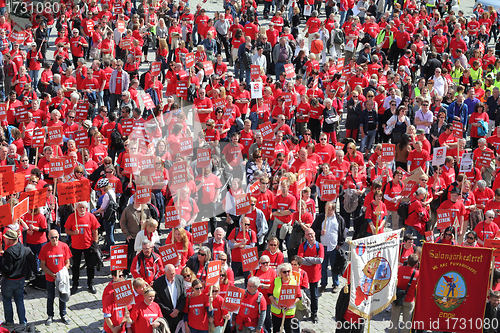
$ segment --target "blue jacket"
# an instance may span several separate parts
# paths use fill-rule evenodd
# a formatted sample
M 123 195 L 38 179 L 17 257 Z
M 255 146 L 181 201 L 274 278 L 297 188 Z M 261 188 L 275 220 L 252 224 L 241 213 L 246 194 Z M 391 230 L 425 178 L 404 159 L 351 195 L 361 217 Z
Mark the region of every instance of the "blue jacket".
M 364 109 L 361 114 L 360 117 L 360 125 L 363 126 L 363 130 L 365 135 L 368 134 L 369 119 L 368 114 L 368 110 L 366 109 Z M 371 109 L 373 114 L 375 127 L 378 125 L 378 113 L 375 109 Z
M 468 117 L 468 106 L 464 103 L 463 102 L 459 110 L 456 101 L 454 101 L 448 106 L 447 111 L 447 115 L 448 121 L 449 123 L 453 123 L 455 115 L 456 116 L 460 117 L 460 121 L 464 126 L 465 129 L 467 127 Z

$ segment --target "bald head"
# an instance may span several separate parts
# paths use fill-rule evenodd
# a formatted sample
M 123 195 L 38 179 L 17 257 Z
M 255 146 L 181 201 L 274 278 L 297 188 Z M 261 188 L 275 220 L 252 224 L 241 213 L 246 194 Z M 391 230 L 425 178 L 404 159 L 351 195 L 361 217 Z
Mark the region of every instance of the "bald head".
M 175 272 L 175 266 L 171 264 L 167 264 L 165 268 L 165 275 L 167 280 L 172 284 L 175 278 L 176 273 Z

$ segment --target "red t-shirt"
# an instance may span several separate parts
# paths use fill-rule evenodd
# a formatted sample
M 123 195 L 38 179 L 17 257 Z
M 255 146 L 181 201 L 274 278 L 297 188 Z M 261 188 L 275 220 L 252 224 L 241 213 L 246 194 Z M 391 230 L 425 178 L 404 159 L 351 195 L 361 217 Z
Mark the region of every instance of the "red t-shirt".
M 311 257 L 324 258 L 324 247 L 321 243 L 317 242 L 311 246 L 308 241 L 307 241 L 299 245 L 298 254 L 299 256 L 304 258 L 307 257 Z M 302 265 L 302 269 L 306 272 L 310 283 L 314 283 L 320 281 L 321 277 L 321 264 L 316 264 L 310 266 Z
M 72 231 L 76 230 L 77 226 L 79 233 L 72 236 L 72 247 L 75 249 L 82 250 L 90 248 L 90 247 L 94 241 L 94 238 L 92 232 L 100 227 L 99 223 L 94 215 L 88 212 L 87 211 L 83 217 L 78 216 L 77 222 L 78 222 L 76 227 L 75 222 L 75 214 L 71 214 L 68 218 L 66 222 L 65 228 Z
M 215 174 L 211 173 L 210 174 L 210 175 L 206 177 L 203 178 L 203 181 L 201 190 L 203 191 L 204 195 L 202 195 L 201 202 L 204 204 L 208 204 L 214 200 L 215 198 L 216 190 L 221 188 L 223 186 L 222 185 L 219 179 Z M 201 175 L 197 177 L 196 181 L 201 181 L 202 177 L 201 176 L 203 175 Z
M 184 312 L 188 314 L 188 320 L 189 326 L 195 329 L 200 330 L 208 330 L 208 317 L 207 308 L 209 305 L 208 295 L 203 293 L 198 296 L 191 296 L 186 299 L 186 303 L 184 308 Z
M 65 267 L 65 260 L 69 260 L 72 256 L 69 246 L 66 243 L 59 241 L 57 246 L 54 246 L 50 243 L 45 244 L 41 249 L 38 256 L 39 260 L 44 261 L 46 266 L 51 272 L 55 274 Z M 53 282 L 56 280 L 51 276 L 46 274 L 45 276 L 47 281 Z
M 157 303 L 152 302 L 149 306 L 143 301 L 133 307 L 130 313 L 130 317 L 134 322 L 133 326 L 135 331 L 152 332 L 152 327 L 151 325 L 157 318 L 162 317 L 161 309 Z
M 231 231 L 231 232 L 228 238 L 228 240 L 235 240 L 237 244 L 238 243 L 241 242 L 245 239 L 247 240 L 247 244 L 254 243 L 258 242 L 257 241 L 256 234 L 255 232 L 251 232 L 251 236 L 247 229 L 245 236 L 243 232 L 238 228 L 239 231 L 236 236 L 236 232 L 237 228 L 236 228 Z M 241 248 L 234 248 L 231 253 L 232 258 L 231 258 L 233 262 L 242 262 L 241 253 Z
M 474 230 L 477 234 L 478 238 L 484 242 L 487 239 L 494 239 L 496 235 L 499 230 L 499 226 L 495 223 L 487 223 L 484 221 L 479 223 L 478 224 Z
M 397 287 L 401 289 L 406 290 L 407 287 L 410 281 L 411 276 L 413 272 L 414 268 L 407 266 L 400 266 L 398 272 L 398 282 Z M 409 289 L 407 293 L 404 302 L 413 302 L 415 298 L 415 294 L 417 282 L 419 276 L 419 272 L 420 271 L 416 270 Z
M 267 307 L 267 303 L 265 297 L 261 298 L 260 303 L 260 309 L 257 301 L 259 293 L 257 292 L 252 295 L 248 292 L 245 292 L 241 301 L 241 306 L 237 316 L 241 318 L 250 319 L 250 321 L 244 321 L 243 324 L 244 327 L 257 327 L 260 312 L 265 311 Z
M 28 224 L 28 226 L 38 227 L 42 229 L 47 229 L 47 221 L 44 215 L 39 213 L 32 216 L 31 211 L 23 216 L 23 220 Z M 27 232 L 26 239 L 26 243 L 34 245 L 37 244 L 42 244 L 47 242 L 46 231 L 34 231 L 31 235 Z

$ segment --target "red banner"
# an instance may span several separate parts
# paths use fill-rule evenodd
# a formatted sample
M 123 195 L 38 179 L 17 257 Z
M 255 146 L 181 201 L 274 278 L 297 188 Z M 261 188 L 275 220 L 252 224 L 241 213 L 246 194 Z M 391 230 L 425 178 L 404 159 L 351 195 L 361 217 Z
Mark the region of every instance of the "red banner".
M 204 61 L 203 64 L 204 72 L 205 76 L 209 76 L 213 74 L 214 74 L 214 72 L 213 65 L 211 61 Z
M 64 159 L 64 176 L 72 174 L 74 170 L 73 157 L 69 156 L 65 156 Z
M 152 63 L 151 68 L 151 76 L 156 76 L 160 75 L 161 71 L 161 62 L 158 62 L 156 61 Z
M 476 166 L 479 168 L 483 167 L 487 168 L 490 167 L 491 161 L 492 161 L 494 157 L 494 153 L 493 152 L 489 150 L 484 150 L 486 151 L 482 151 L 480 156 L 479 157 L 476 162 Z
M 451 209 L 437 209 L 437 228 L 442 231 L 452 224 L 452 213 Z
M 249 212 L 251 208 L 250 201 L 250 193 L 246 194 L 247 193 L 241 193 L 243 194 L 239 194 L 235 195 L 236 215 L 239 216 L 245 214 Z
M 219 279 L 221 267 L 221 262 L 220 260 L 216 260 L 214 261 L 210 261 L 208 264 L 208 271 L 206 281 L 206 286 L 211 286 L 219 283 Z
M 0 188 L 0 196 L 4 196 L 15 193 L 15 176 L 14 172 L 10 171 L 7 171 L 7 172 L 0 174 L 1 185 Z
M 188 87 L 189 85 L 187 80 L 185 81 L 179 81 L 177 82 L 176 91 L 176 96 L 180 98 L 184 98 L 187 99 L 188 95 Z
M 141 156 L 140 163 L 141 171 L 141 175 L 150 176 L 154 175 L 155 173 L 155 156 L 147 155 L 143 155 L 145 156 Z
M 179 152 L 180 156 L 191 156 L 193 153 L 193 138 L 191 137 L 188 137 L 184 138 L 180 138 L 179 141 L 180 147 Z
M 168 228 L 176 228 L 180 226 L 180 217 L 179 212 L 176 207 L 172 206 L 166 206 L 165 209 L 165 227 Z
M 124 156 L 124 164 L 123 166 L 125 175 L 126 174 L 134 174 L 138 172 L 139 166 L 139 162 L 140 156 L 135 154 L 131 154 L 125 153 Z
M 162 260 L 164 267 L 169 264 L 176 266 L 179 264 L 179 257 L 174 244 L 167 244 L 167 245 L 159 247 L 160 256 Z
M 287 307 L 289 308 L 295 305 L 295 301 L 297 297 L 297 293 L 298 287 L 297 285 L 282 285 L 279 298 L 278 305 L 281 307 Z
M 11 208 L 10 204 L 7 204 L 0 206 L 0 227 L 4 227 L 9 225 L 13 223 Z
M 115 245 L 110 247 L 110 271 L 119 270 L 126 270 L 127 268 L 127 245 L 125 244 L 123 245 Z
M 46 205 L 46 198 L 47 188 L 43 188 L 43 189 L 21 193 L 19 200 L 19 201 L 23 201 L 24 199 L 29 198 L 29 210 L 33 210 L 33 209 L 42 207 Z
M 208 223 L 207 221 L 203 221 L 201 222 L 194 222 L 192 225 L 192 229 L 193 243 L 196 244 L 201 244 L 205 242 L 208 238 Z
M 77 122 L 87 120 L 88 113 L 89 107 L 89 103 L 87 102 L 83 102 L 85 103 L 78 103 L 76 107 L 75 122 Z
M 0 121 L 7 121 L 7 107 L 6 103 L 0 103 Z
M 500 240 L 496 239 L 485 239 L 484 242 L 484 247 L 487 248 L 493 249 L 493 256 L 497 257 L 500 256 Z
M 35 148 L 43 148 L 45 145 L 45 129 L 43 128 L 36 128 L 35 130 L 34 128 L 32 139 L 32 147 Z
M 416 190 L 417 186 L 416 182 L 412 180 L 409 180 L 402 190 L 401 195 L 402 197 L 406 197 L 407 198 Z
M 297 189 L 299 192 L 306 187 L 306 182 L 307 170 L 305 169 L 300 169 L 298 173 L 297 182 Z
M 16 221 L 29 211 L 29 198 L 26 198 L 20 202 L 15 206 L 14 206 L 12 214 L 12 220 L 15 221 Z
M 151 200 L 151 186 L 149 185 L 137 185 L 137 188 L 135 194 L 135 202 L 139 204 L 146 204 L 150 202 Z
M 59 202 L 60 205 L 76 203 L 82 201 L 90 201 L 90 185 L 88 180 L 80 180 L 72 182 L 65 183 L 61 183 L 57 184 L 57 190 Z
M 204 168 L 210 166 L 211 155 L 211 151 L 210 148 L 205 148 L 207 149 L 198 149 L 197 154 L 197 167 L 200 168 Z
M 489 283 L 490 268 L 492 257 L 492 250 L 483 248 L 463 247 L 442 244 L 424 243 L 421 257 L 418 282 L 418 288 L 413 319 L 414 329 L 423 330 L 453 332 L 482 333 L 486 299 Z
M 247 248 L 241 249 L 241 254 L 243 270 L 245 272 L 252 271 L 258 268 L 259 264 L 259 260 L 257 247 L 250 247 L 252 248 Z
M 294 78 L 295 76 L 295 70 L 293 64 L 285 64 L 284 67 L 287 79 Z
M 144 103 L 145 109 L 150 110 L 154 109 L 155 107 L 155 105 L 150 96 L 149 93 L 144 93 L 146 94 L 141 95 L 141 97 Z
M 186 69 L 189 68 L 193 67 L 195 64 L 195 57 L 194 53 L 187 53 L 185 58 L 186 64 Z
M 63 157 L 52 157 L 50 162 L 50 166 L 49 173 L 50 177 L 55 178 L 63 177 L 64 175 L 64 168 L 65 158 Z
M 132 281 L 131 280 L 127 280 L 125 281 L 117 282 L 113 283 L 113 289 L 115 297 L 115 302 L 117 307 L 126 306 L 130 304 L 134 304 L 135 302 L 135 297 L 134 297 Z
M 14 184 L 15 188 L 14 191 L 15 193 L 20 192 L 22 192 L 24 189 L 25 179 L 25 175 L 22 173 L 15 173 L 14 176 Z
M 425 241 L 428 242 L 434 243 L 434 238 L 433 231 L 428 231 L 426 232 L 425 233 Z
M 345 145 L 346 144 L 340 143 L 342 142 L 337 142 L 335 146 L 335 149 L 338 150 L 343 150 L 343 149 Z
M 254 80 L 258 79 L 260 76 L 261 69 L 259 65 L 251 65 L 251 79 Z
M 287 106 L 291 106 L 292 104 L 292 100 L 293 96 L 291 92 L 285 92 L 281 94 L 284 100 L 284 105 Z
M 25 104 L 27 105 L 22 105 L 15 108 L 16 112 L 16 117 L 19 123 L 28 121 L 29 120 L 28 113 L 30 111 L 32 111 L 32 105 L 30 104 Z
M 125 119 L 121 122 L 123 134 L 125 136 L 129 136 L 131 133 L 134 127 L 134 119 Z
M 340 183 L 338 180 L 326 179 L 322 181 L 321 188 L 321 200 L 324 201 L 331 201 L 335 200 L 338 196 L 339 192 L 339 187 Z
M 62 126 L 57 126 L 53 127 L 48 127 L 48 132 L 47 145 L 53 146 L 56 145 L 62 145 L 63 143 L 63 133 Z
M 229 285 L 226 295 L 226 296 L 222 305 L 222 309 L 226 310 L 230 312 L 234 312 L 238 310 L 239 309 L 241 305 L 241 301 L 245 292 L 245 290 L 234 286 L 233 285 Z
M 383 145 L 382 143 L 382 162 L 384 162 L 389 163 L 393 161 L 395 156 L 395 145 L 393 144 L 388 144 L 384 143 Z
M 461 122 L 457 121 L 453 121 L 453 136 L 458 139 L 464 138 L 463 137 L 463 125 Z
M 264 123 L 259 125 L 259 128 L 263 137 L 264 141 L 268 141 L 273 140 L 274 136 L 274 133 L 273 128 L 271 122 L 266 122 Z
M 272 159 L 274 158 L 275 146 L 276 146 L 275 141 L 264 141 L 261 148 L 262 148 L 261 154 L 263 159 Z
M 120 33 L 124 33 L 126 29 L 125 30 L 126 25 L 125 21 L 121 20 L 117 20 L 117 29 Z

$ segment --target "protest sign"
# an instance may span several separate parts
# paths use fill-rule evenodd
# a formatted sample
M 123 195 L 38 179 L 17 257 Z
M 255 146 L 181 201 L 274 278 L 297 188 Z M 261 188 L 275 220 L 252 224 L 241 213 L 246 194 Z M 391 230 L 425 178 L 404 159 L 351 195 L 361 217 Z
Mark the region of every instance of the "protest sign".
M 180 216 L 179 211 L 176 207 L 172 206 L 166 206 L 165 209 L 165 227 L 168 228 L 176 228 L 180 226 Z
M 176 250 L 175 244 L 166 244 L 166 245 L 159 247 L 159 251 L 164 267 L 169 264 L 171 264 L 175 266 L 177 266 L 179 262 L 179 256 Z
M 146 204 L 150 202 L 151 200 L 151 186 L 149 185 L 137 185 L 136 191 L 135 194 L 135 202 L 139 204 Z
M 197 154 L 197 167 L 200 168 L 204 168 L 210 166 L 211 155 L 211 151 L 210 148 L 198 149 Z
M 238 310 L 239 309 L 241 305 L 241 301 L 245 292 L 245 290 L 234 286 L 233 285 L 229 285 L 227 291 L 226 296 L 222 305 L 222 309 L 230 312 L 234 312 Z
M 110 271 L 119 270 L 126 270 L 127 268 L 127 256 L 128 246 L 125 244 L 121 245 L 114 245 L 110 247 Z
M 243 194 L 238 194 L 234 196 L 235 200 L 236 210 L 236 216 L 240 216 L 249 212 L 251 208 L 250 203 L 250 193 L 246 194 L 247 193 L 241 193 Z
M 89 181 L 87 179 L 65 183 L 58 183 L 57 188 L 59 203 L 60 205 L 76 203 L 82 201 L 90 201 L 90 186 Z
M 258 268 L 259 262 L 258 252 L 257 247 L 250 247 L 252 248 L 247 248 L 241 249 L 241 254 L 243 270 L 245 272 L 252 271 Z
M 208 238 L 208 223 L 207 221 L 203 221 L 201 222 L 194 222 L 192 225 L 192 232 L 193 240 L 194 244 L 201 244 L 205 242 Z
M 208 287 L 213 285 L 218 284 L 220 275 L 221 266 L 221 262 L 220 260 L 216 260 L 214 261 L 210 261 L 208 264 L 208 271 L 206 281 L 206 286 L 209 286 Z
M 125 280 L 127 281 L 114 282 L 113 285 L 113 289 L 115 297 L 115 303 L 117 307 L 124 306 L 135 303 L 134 298 L 133 288 L 132 281 L 130 280 Z

